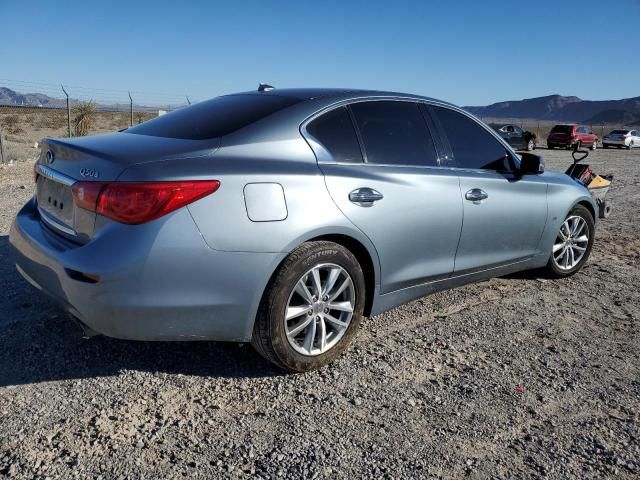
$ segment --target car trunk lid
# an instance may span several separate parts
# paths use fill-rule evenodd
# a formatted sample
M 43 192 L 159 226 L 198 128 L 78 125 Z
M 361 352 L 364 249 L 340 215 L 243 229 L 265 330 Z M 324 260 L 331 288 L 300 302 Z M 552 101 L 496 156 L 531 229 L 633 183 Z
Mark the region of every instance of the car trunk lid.
M 95 213 L 78 207 L 73 202 L 73 185 L 80 181 L 111 182 L 116 181 L 123 171 L 130 166 L 143 163 L 173 161 L 209 153 L 217 149 L 218 141 L 203 141 L 199 142 L 177 139 L 129 134 L 122 132 L 104 135 L 64 139 L 47 139 L 43 141 L 41 154 L 36 165 L 36 195 L 40 214 L 43 222 L 60 234 L 76 242 L 85 243 L 93 236 L 95 221 Z

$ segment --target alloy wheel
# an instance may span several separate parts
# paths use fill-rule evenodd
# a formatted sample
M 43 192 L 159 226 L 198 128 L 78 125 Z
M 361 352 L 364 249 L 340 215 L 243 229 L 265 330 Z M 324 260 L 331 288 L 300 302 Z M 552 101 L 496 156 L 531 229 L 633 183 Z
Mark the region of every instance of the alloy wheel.
M 560 229 L 553 246 L 553 260 L 555 264 L 560 270 L 565 271 L 572 270 L 583 258 L 587 249 L 589 241 L 589 227 L 583 217 L 579 216 L 571 216 L 565 220 Z
M 339 265 L 327 263 L 315 266 L 304 274 L 298 281 L 289 296 L 285 313 L 285 331 L 288 342 L 294 350 L 303 355 L 312 356 L 323 354 L 335 346 L 345 334 L 351 322 L 356 302 L 356 295 L 353 282 L 347 271 Z

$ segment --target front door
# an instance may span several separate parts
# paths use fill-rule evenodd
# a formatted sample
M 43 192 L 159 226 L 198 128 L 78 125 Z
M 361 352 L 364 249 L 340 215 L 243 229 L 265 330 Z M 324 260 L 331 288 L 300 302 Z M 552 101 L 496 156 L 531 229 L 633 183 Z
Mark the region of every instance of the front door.
M 522 261 L 536 254 L 538 245 L 545 226 L 547 215 L 546 183 L 543 176 L 532 175 L 520 176 L 515 173 L 515 164 L 510 154 L 500 142 L 481 125 L 469 117 L 446 107 L 432 107 L 431 110 L 448 140 L 458 172 L 463 206 L 463 226 L 455 260 L 455 272 L 473 271 Z

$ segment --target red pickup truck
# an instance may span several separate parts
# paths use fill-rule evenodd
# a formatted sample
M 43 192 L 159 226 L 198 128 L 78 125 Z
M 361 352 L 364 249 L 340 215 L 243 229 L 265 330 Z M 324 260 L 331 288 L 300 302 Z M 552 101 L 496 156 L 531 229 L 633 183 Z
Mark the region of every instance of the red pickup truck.
M 547 139 L 547 145 L 549 149 L 560 148 L 572 148 L 576 143 L 579 147 L 586 146 L 593 150 L 597 149 L 598 138 L 591 130 L 588 126 L 572 124 L 561 124 L 553 127 Z

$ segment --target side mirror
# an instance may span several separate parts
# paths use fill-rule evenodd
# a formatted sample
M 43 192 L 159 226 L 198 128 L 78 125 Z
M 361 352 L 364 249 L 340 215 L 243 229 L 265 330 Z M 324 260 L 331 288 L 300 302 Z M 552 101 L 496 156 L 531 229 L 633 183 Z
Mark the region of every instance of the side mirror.
M 521 157 L 519 172 L 521 175 L 528 174 L 539 174 L 544 172 L 545 166 L 543 158 L 539 155 L 527 152 L 524 152 L 520 155 Z

